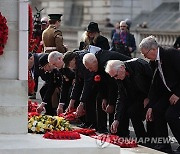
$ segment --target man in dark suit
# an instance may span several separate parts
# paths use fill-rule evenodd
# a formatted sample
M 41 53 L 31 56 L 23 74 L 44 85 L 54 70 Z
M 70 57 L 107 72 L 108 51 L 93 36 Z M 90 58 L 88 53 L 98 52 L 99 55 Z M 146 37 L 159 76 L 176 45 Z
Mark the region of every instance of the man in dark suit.
M 83 111 L 85 108 L 86 113 L 85 117 L 86 117 L 85 123 L 83 127 L 89 127 L 96 128 L 96 88 L 94 80 L 94 73 L 88 71 L 84 66 L 82 62 L 82 60 L 83 56 L 88 52 L 86 51 L 81 51 L 73 52 L 69 51 L 65 53 L 63 59 L 64 62 L 66 67 L 71 69 L 75 71 L 75 82 L 72 89 L 69 106 L 68 105 L 67 111 L 71 111 L 75 106 L 75 102 L 80 101 L 76 111 L 78 117 L 83 115 Z
M 113 125 L 112 123 L 111 128 L 112 133 L 116 133 L 117 131 L 118 125 L 122 125 L 122 120 L 125 116 L 126 117 L 130 118 L 134 128 L 136 136 L 138 139 L 139 143 L 140 143 L 139 139 L 143 139 L 148 136 L 147 135 L 143 122 L 145 116 L 144 115 L 144 102 L 147 101 L 147 97 L 151 81 L 152 75 L 151 67 L 150 66 L 145 60 L 141 59 L 134 58 L 134 59 L 123 62 L 118 60 L 109 60 L 105 68 L 105 72 L 109 74 L 109 75 L 117 80 L 118 88 L 118 96 L 116 106 L 116 108 Z
M 32 95 L 33 96 L 28 97 L 31 99 L 36 99 L 36 93 L 38 89 L 38 79 L 40 75 L 39 64 L 39 59 L 45 54 L 43 53 L 29 53 L 28 56 L 28 66 L 30 66 L 30 69 L 33 75 L 35 83 L 34 92 Z
M 150 36 L 143 39 L 139 45 L 142 54 L 147 58 L 151 60 L 154 65 L 154 74 L 149 94 L 149 108 L 146 115 L 146 120 L 151 121 L 153 120 L 155 124 L 155 131 L 157 136 L 164 139 L 168 139 L 167 121 L 169 125 L 173 134 L 180 144 L 180 130 L 179 132 L 180 124 L 180 87 L 180 66 L 179 68 L 180 60 L 180 52 L 173 48 L 163 48 L 158 45 L 154 36 Z M 161 143 L 154 148 L 165 152 L 169 152 L 170 148 L 170 144 L 165 143 Z M 176 150 L 180 150 L 180 147 L 179 149 Z
M 53 51 L 49 54 L 48 58 L 48 62 L 52 65 L 53 65 L 61 72 L 62 76 L 62 83 L 60 95 L 59 102 L 57 109 L 57 115 L 61 114 L 67 107 L 69 102 L 69 93 L 70 93 L 74 78 L 75 78 L 74 72 L 67 68 L 64 68 L 63 54 L 57 51 Z
M 97 51 L 95 54 L 89 53 L 87 53 L 83 58 L 83 63 L 87 69 L 91 72 L 96 72 L 97 75 L 100 75 L 101 79 L 101 80 L 99 83 L 99 97 L 97 104 L 98 107 L 101 107 L 101 103 L 102 104 L 102 108 L 105 112 L 101 112 L 101 110 L 99 108 L 99 117 L 103 117 L 107 116 L 103 114 L 108 113 L 109 113 L 110 121 L 110 125 L 113 121 L 114 108 L 117 96 L 117 85 L 114 79 L 110 77 L 106 72 L 105 74 L 105 66 L 108 60 L 123 60 L 121 61 L 129 60 L 130 58 L 117 52 L 111 51 L 99 50 L 101 51 Z M 118 135 L 122 136 L 124 137 L 129 135 L 128 127 L 129 125 L 129 121 L 125 119 L 121 128 L 119 128 Z M 100 121 L 101 125 L 106 125 L 107 121 L 105 118 L 101 119 Z
M 41 113 L 44 109 L 45 107 L 46 111 L 46 114 L 49 115 L 56 115 L 56 113 L 53 108 L 52 103 L 52 97 L 55 90 L 57 88 L 59 89 L 61 85 L 62 80 L 62 76 L 60 72 L 52 65 L 48 63 L 48 54 L 44 54 L 39 60 L 39 64 L 41 68 L 40 69 L 40 75 L 43 81 L 45 81 L 45 82 L 40 90 L 40 93 L 42 100 L 41 104 L 38 106 L 37 111 L 39 113 Z M 59 96 L 56 96 L 56 100 L 58 97 Z

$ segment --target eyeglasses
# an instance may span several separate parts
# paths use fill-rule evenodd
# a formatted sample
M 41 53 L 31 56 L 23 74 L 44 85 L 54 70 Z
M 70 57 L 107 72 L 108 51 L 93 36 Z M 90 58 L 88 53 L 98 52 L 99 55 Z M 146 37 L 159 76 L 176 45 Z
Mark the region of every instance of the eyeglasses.
M 117 71 L 115 75 L 111 77 L 116 78 L 117 78 L 119 73 L 119 69 L 117 69 Z
M 145 53 L 144 54 L 142 53 L 144 56 L 145 58 L 152 49 L 150 49 Z
M 119 26 L 122 27 L 127 27 L 125 26 Z

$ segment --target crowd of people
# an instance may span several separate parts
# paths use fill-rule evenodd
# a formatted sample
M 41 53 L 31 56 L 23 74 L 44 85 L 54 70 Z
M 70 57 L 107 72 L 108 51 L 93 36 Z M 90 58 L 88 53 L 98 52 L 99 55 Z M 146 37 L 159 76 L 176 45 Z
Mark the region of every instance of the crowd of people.
M 77 116 L 81 118 L 82 123 L 80 127 L 94 128 L 100 133 L 110 133 L 118 135 L 121 137 L 130 137 L 129 122 L 131 120 L 138 143 L 167 153 L 172 152 L 168 133 L 167 122 L 178 143 L 180 143 L 180 87 L 180 68 L 178 64 L 180 60 L 180 52 L 174 48 L 162 48 L 157 42 L 155 36 L 149 36 L 143 39 L 139 45 L 140 51 L 144 57 L 151 61 L 148 62 L 140 58 L 132 58 L 131 53 L 136 51 L 136 44 L 134 35 L 130 33 L 130 23 L 126 21 L 122 21 L 116 24 L 116 28 L 112 35 L 112 44 L 109 44 L 108 39 L 102 35 L 96 22 L 90 22 L 79 43 L 79 48 L 72 51 L 68 51 L 68 46 L 64 45 L 62 33 L 59 28 L 62 14 L 49 14 L 49 20 L 45 23 L 49 25 L 42 32 L 42 40 L 43 48 L 41 53 L 35 53 L 29 52 L 28 63 L 29 79 L 33 79 L 35 82 L 33 90 L 29 91 L 30 98 L 35 98 L 38 87 L 38 79 L 40 76 L 45 83 L 40 90 L 42 100 L 37 109 L 38 114 L 44 112 L 49 115 L 56 115 L 76 109 Z M 180 147 L 174 152 L 175 153 L 180 153 Z M 109 120 L 109 129 L 107 126 L 107 116 Z M 153 139 L 160 139 L 156 143 Z

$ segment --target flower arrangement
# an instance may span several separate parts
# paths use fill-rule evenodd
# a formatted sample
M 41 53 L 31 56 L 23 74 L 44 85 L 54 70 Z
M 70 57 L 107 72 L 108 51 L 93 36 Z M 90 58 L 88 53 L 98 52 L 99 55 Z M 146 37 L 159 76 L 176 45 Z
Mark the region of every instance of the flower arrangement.
M 124 138 L 126 139 L 120 137 L 116 135 L 112 135 L 108 134 L 109 135 L 103 134 L 101 135 L 96 136 L 92 136 L 90 137 L 97 139 L 102 141 L 100 142 L 106 142 L 114 144 L 120 146 L 122 148 L 133 148 L 138 146 L 137 142 L 135 141 L 137 140 L 129 139 Z
M 7 42 L 8 36 L 8 30 L 7 21 L 5 17 L 3 16 L 2 15 L 0 11 L 0 55 L 2 55 L 4 51 L 3 51 L 5 46 Z
M 71 128 L 69 123 L 70 122 L 61 117 L 55 116 L 43 115 L 39 115 L 41 116 L 33 116 L 28 122 L 28 131 L 34 133 L 44 133 L 48 131 L 54 131 L 52 130 L 61 131 L 67 131 L 71 130 Z
M 62 117 L 69 121 L 73 121 L 77 119 L 76 109 L 74 109 L 68 112 L 59 114 L 59 115 L 57 116 Z
M 80 139 L 81 138 L 79 133 L 78 132 L 70 131 L 53 131 L 49 132 L 46 132 L 43 137 L 49 139 L 56 139 L 65 140 L 69 140 Z
M 29 100 L 28 103 L 28 112 L 36 112 L 37 106 L 38 108 L 38 103 L 37 102 L 33 102 Z
M 85 128 L 77 128 L 79 129 L 75 129 L 74 132 L 77 132 L 81 134 L 89 136 L 94 135 L 96 135 L 95 131 L 96 133 L 96 130 L 95 129 Z
M 30 70 L 28 70 L 28 93 L 33 94 L 34 92 L 35 82 L 32 76 L 32 74 Z
M 34 116 L 39 116 L 40 114 L 36 112 L 37 106 L 38 108 L 38 103 L 37 102 L 33 102 L 29 100 L 28 103 L 28 120 L 32 118 Z

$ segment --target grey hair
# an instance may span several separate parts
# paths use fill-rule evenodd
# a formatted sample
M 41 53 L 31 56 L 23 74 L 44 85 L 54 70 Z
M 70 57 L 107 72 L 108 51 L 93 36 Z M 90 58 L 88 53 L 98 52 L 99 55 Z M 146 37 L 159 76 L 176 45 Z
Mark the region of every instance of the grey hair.
M 158 44 L 155 37 L 152 35 L 150 36 L 149 36 L 143 39 L 139 45 L 140 50 L 141 49 L 144 48 L 149 50 L 155 48 L 155 49 L 158 48 L 159 45 Z
M 86 63 L 91 64 L 95 62 L 96 60 L 97 62 L 97 59 L 95 55 L 91 53 L 88 53 L 84 55 L 83 58 L 83 62 L 84 66 Z
M 51 52 L 48 56 L 48 62 L 51 60 L 55 61 L 58 60 L 59 56 L 61 59 L 63 56 L 63 54 L 57 51 L 55 51 Z
M 122 66 L 126 67 L 125 66 L 125 65 L 123 61 L 117 60 L 109 60 L 106 65 L 105 68 L 105 72 L 109 74 L 112 70 L 117 70 Z

